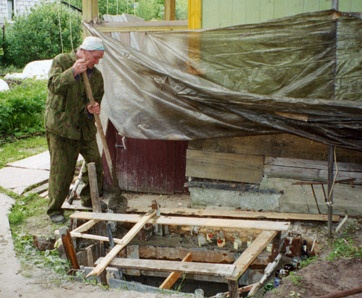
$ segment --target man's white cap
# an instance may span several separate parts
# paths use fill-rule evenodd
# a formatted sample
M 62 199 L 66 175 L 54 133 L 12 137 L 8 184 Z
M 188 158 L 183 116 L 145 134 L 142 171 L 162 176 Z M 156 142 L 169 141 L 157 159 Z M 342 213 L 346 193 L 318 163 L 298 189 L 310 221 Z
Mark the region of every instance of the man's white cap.
M 87 36 L 83 41 L 83 42 L 80 47 L 80 49 L 91 51 L 97 50 L 104 51 L 105 49 L 103 42 L 100 38 L 92 36 Z

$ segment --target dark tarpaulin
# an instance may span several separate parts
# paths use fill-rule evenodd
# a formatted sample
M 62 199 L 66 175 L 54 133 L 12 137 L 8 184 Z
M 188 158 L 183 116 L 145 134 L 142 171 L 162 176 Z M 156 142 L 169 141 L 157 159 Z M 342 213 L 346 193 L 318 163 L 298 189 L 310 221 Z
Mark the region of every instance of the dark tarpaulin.
M 90 34 L 101 37 L 106 45 L 106 53 L 101 65 L 106 87 L 104 110 L 120 134 L 127 137 L 143 139 L 185 140 L 265 134 L 286 132 L 324 143 L 362 151 L 362 93 L 361 89 L 362 77 L 362 20 L 358 17 L 334 11 L 321 11 L 258 24 L 234 26 L 220 29 L 182 32 L 145 33 L 138 44 L 142 44 L 141 49 L 136 49 L 99 32 L 92 26 L 85 24 Z

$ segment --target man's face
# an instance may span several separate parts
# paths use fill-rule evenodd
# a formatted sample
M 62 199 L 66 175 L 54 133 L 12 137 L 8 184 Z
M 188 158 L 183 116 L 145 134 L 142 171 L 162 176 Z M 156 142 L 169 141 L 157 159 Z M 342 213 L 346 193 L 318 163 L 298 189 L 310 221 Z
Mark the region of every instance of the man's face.
M 104 54 L 104 51 L 96 50 L 92 51 L 88 51 L 84 50 L 84 57 L 83 57 L 87 62 L 87 67 L 88 69 L 92 69 L 95 65 L 99 63 L 99 60 L 103 58 Z

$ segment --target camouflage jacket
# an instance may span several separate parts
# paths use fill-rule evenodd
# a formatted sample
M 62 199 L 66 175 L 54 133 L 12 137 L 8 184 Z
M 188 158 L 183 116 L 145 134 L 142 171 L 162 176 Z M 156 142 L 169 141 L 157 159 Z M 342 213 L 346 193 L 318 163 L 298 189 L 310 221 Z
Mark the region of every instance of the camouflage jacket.
M 45 111 L 45 126 L 46 130 L 63 137 L 78 140 L 80 139 L 89 140 L 93 139 L 97 131 L 96 128 L 93 115 L 88 113 L 86 106 L 89 102 L 86 94 L 82 76 L 79 75 L 74 78 L 71 68 L 76 60 L 76 56 L 75 51 L 67 54 L 60 54 L 53 59 L 51 68 L 49 72 L 48 89 L 48 93 Z M 88 74 L 89 79 L 95 101 L 101 103 L 104 92 L 103 78 L 101 72 L 94 67 Z

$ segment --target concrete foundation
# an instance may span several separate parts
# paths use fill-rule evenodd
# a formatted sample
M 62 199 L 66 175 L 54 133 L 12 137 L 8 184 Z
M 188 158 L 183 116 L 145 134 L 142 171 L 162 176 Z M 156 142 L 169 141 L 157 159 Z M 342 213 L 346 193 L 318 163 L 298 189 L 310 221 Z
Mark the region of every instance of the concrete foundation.
M 266 178 L 264 177 L 258 190 L 246 191 L 223 190 L 197 187 L 189 187 L 190 197 L 192 206 L 197 207 L 215 206 L 239 208 L 245 210 L 283 212 L 296 213 L 327 214 L 327 205 L 325 201 L 325 196 L 321 185 L 314 185 L 315 199 L 310 185 L 293 185 L 297 180 L 277 178 Z M 346 184 L 335 184 L 333 190 L 333 214 L 344 215 L 346 211 L 349 215 L 356 216 L 362 215 L 362 186 L 353 186 Z M 324 189 L 327 196 L 328 191 L 328 187 L 325 183 Z

